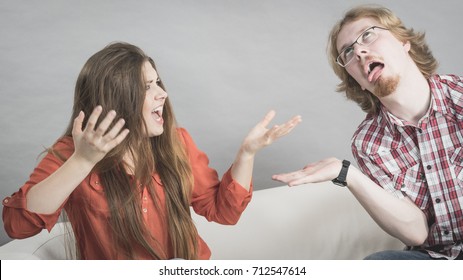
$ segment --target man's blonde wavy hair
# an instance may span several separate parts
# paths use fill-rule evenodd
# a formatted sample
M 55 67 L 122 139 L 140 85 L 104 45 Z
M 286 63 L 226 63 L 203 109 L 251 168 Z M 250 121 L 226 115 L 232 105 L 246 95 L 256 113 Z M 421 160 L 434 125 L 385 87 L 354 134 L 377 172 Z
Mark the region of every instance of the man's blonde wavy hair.
M 345 14 L 344 18 L 335 24 L 330 33 L 327 48 L 328 58 L 331 66 L 336 74 L 341 80 L 337 87 L 337 92 L 345 92 L 347 98 L 354 101 L 367 113 L 376 113 L 380 103 L 379 99 L 370 92 L 362 89 L 355 79 L 351 77 L 345 69 L 336 63 L 336 59 L 339 54 L 336 46 L 339 33 L 343 27 L 347 24 L 363 18 L 371 18 L 377 21 L 381 26 L 386 28 L 399 40 L 403 42 L 410 42 L 411 46 L 409 54 L 423 75 L 428 78 L 437 70 L 438 63 L 432 54 L 425 40 L 425 32 L 416 32 L 411 28 L 406 28 L 398 17 L 392 13 L 392 11 L 384 7 L 376 5 L 362 5 L 351 9 Z

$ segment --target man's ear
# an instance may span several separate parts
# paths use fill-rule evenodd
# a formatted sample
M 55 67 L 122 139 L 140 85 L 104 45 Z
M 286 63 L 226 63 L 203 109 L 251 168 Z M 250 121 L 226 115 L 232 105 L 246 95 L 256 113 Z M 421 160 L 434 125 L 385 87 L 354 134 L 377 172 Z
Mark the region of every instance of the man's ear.
M 406 41 L 403 45 L 404 49 L 407 53 L 410 51 L 411 47 L 410 41 Z

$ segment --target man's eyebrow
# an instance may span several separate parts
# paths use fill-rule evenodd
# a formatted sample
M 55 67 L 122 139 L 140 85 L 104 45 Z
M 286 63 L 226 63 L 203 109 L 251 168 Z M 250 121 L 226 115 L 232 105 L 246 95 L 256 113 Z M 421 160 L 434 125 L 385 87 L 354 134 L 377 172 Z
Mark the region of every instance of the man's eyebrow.
M 364 31 L 364 29 L 356 38 L 355 36 L 355 40 L 351 43 L 346 43 L 343 45 L 342 46 L 340 50 L 340 53 L 346 49 L 348 47 L 354 44 Z
M 342 46 L 339 52 L 340 53 L 348 47 L 354 44 L 365 31 L 371 28 L 372 27 L 368 27 L 363 29 L 362 29 L 358 34 L 355 40 L 351 43 L 347 43 L 343 45 Z
M 354 44 L 352 43 L 347 43 L 343 45 L 342 46 L 339 52 L 339 53 L 343 52 L 346 48 Z

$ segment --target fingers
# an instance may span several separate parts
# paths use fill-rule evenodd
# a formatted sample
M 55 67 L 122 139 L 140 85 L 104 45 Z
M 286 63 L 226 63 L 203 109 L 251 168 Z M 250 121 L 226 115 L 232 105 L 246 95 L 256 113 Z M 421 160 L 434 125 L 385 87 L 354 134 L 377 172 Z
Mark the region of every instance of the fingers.
M 263 127 L 267 127 L 270 122 L 271 122 L 274 117 L 275 117 L 276 113 L 274 110 L 270 110 L 265 116 L 263 120 L 260 122 Z
M 109 129 L 112 124 L 113 124 L 116 117 L 116 112 L 113 110 L 109 111 L 107 114 L 96 128 L 95 127 L 99 117 L 101 116 L 102 110 L 102 106 L 97 106 L 93 111 L 88 120 L 85 128 L 83 132 L 86 139 L 95 145 L 99 146 L 101 150 L 106 151 L 110 150 L 122 142 L 129 133 L 129 129 L 123 129 L 125 123 L 125 119 L 120 119 Z M 76 118 L 74 128 L 79 134 L 78 128 L 82 134 L 82 125 L 84 117 L 82 113 Z
M 289 186 L 293 186 L 308 183 L 317 183 L 331 180 L 336 177 L 339 172 L 341 163 L 340 159 L 334 158 L 327 158 L 314 163 L 307 164 L 303 169 L 292 172 L 280 174 L 273 175 L 272 179 L 288 184 Z
M 288 173 L 280 174 L 273 175 L 271 179 L 282 182 L 290 186 L 294 186 L 306 183 L 311 183 L 314 181 L 311 179 L 311 175 L 307 173 L 308 172 L 303 170 L 299 170 L 297 171 Z
M 72 133 L 75 136 L 77 136 L 81 134 L 82 132 L 82 128 L 83 122 L 85 115 L 81 110 L 78 115 L 74 120 L 73 128 Z
M 88 130 L 93 131 L 96 125 L 98 119 L 101 114 L 102 110 L 102 108 L 100 105 L 96 107 L 95 108 L 89 118 L 86 125 L 85 130 Z
M 248 134 L 244 140 L 242 146 L 244 151 L 254 154 L 260 149 L 273 143 L 274 140 L 287 134 L 301 121 L 301 116 L 296 116 L 291 119 L 283 125 L 274 125 L 271 129 L 265 128 L 275 116 L 275 111 L 271 109 L 266 115 L 263 120 L 256 125 Z
M 281 128 L 279 129 L 286 130 L 291 129 L 293 128 L 302 121 L 302 117 L 299 115 L 292 117 L 291 119 L 282 125 L 278 126 Z
M 287 122 L 282 125 L 276 125 L 269 130 L 268 134 L 272 139 L 276 139 L 285 135 L 292 131 L 302 120 L 301 116 L 297 115 L 292 118 Z
M 292 180 L 284 179 L 283 177 L 279 177 L 279 175 L 276 175 L 272 176 L 272 178 L 273 180 L 281 182 L 291 187 L 306 183 L 307 182 L 303 182 L 297 183 L 297 180 Z
M 95 131 L 95 136 L 100 137 L 104 136 L 106 133 L 109 127 L 113 122 L 116 116 L 116 112 L 114 110 L 110 110 L 98 126 Z
M 125 120 L 123 119 L 119 119 L 115 124 L 109 131 L 104 134 L 104 137 L 109 140 L 116 138 L 121 131 L 125 123 Z M 102 123 L 100 126 L 104 125 L 103 124 L 103 121 Z M 109 127 L 109 124 L 108 125 Z M 106 128 L 107 130 L 107 127 Z
M 291 187 L 291 186 L 295 186 L 303 184 L 320 182 L 321 181 L 316 178 L 315 174 L 305 174 L 302 172 L 292 172 L 294 173 L 281 174 L 273 175 L 272 178 L 274 180 L 279 181 L 286 184 Z
M 107 149 L 110 150 L 112 149 L 122 142 L 125 138 L 128 135 L 129 131 L 128 129 L 123 129 L 125 122 L 123 119 L 119 119 L 117 122 L 110 131 L 106 133 L 105 137 L 107 142 Z
M 283 125 L 276 125 L 272 128 L 283 130 L 287 130 L 285 129 L 292 128 L 302 121 L 302 117 L 299 115 L 297 115 L 293 117 Z M 261 121 L 260 124 L 265 127 L 267 127 L 273 119 L 275 117 L 276 113 L 274 110 L 270 110 Z
M 72 131 L 76 158 L 83 160 L 92 164 L 95 164 L 105 157 L 108 152 L 118 145 L 125 139 L 129 132 L 129 129 L 124 129 L 125 122 L 122 118 L 115 122 L 116 113 L 113 109 L 104 117 L 97 126 L 98 120 L 102 113 L 103 109 L 101 106 L 97 106 L 89 116 L 85 128 L 82 128 L 85 118 L 85 114 L 82 112 L 75 118 Z
M 86 126 L 84 130 L 87 132 L 92 133 L 94 137 L 98 137 L 109 136 L 105 138 L 114 138 L 120 131 L 125 123 L 124 119 L 119 119 L 109 132 L 108 129 L 114 121 L 116 117 L 116 113 L 114 110 L 110 110 L 100 123 L 95 129 L 96 124 L 102 112 L 102 106 L 97 106 L 92 113 L 89 118 L 87 122 Z
M 302 117 L 299 115 L 292 117 L 288 122 L 287 121 L 284 125 L 280 126 L 285 129 L 283 130 L 291 130 L 298 124 L 302 121 Z

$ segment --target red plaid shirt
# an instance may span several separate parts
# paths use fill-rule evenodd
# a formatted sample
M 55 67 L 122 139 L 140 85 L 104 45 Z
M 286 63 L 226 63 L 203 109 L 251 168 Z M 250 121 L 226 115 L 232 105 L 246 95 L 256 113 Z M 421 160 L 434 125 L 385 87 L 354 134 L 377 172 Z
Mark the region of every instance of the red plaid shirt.
M 428 80 L 431 91 L 431 104 L 428 112 L 419 122 L 417 126 L 412 125 L 395 117 L 383 106 L 378 114 L 373 115 L 369 114 L 359 126 L 352 139 L 352 151 L 360 169 L 379 185 L 399 198 L 408 197 L 425 213 L 430 229 L 429 235 L 426 241 L 421 247 L 427 250 L 432 257 L 454 259 L 462 252 L 463 228 L 463 97 L 463 77 L 435 75 Z

